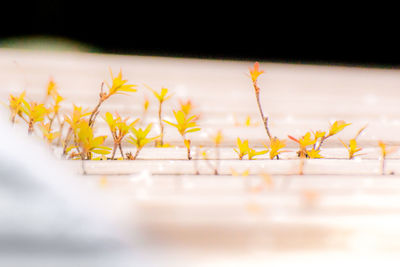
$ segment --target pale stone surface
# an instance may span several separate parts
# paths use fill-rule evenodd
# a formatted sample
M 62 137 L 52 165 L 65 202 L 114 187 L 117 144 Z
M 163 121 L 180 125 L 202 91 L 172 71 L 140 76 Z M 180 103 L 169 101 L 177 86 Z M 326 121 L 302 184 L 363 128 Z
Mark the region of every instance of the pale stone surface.
M 237 137 L 248 139 L 252 146 L 262 150 L 266 138 L 265 131 L 259 123 L 259 116 L 250 80 L 246 73 L 252 62 L 217 61 L 166 58 L 32 52 L 0 49 L 0 97 L 5 101 L 8 93 L 26 90 L 31 99 L 41 100 L 48 80 L 51 75 L 59 85 L 61 94 L 68 99 L 62 110 L 70 111 L 73 103 L 92 108 L 96 103 L 101 82 L 109 79 L 108 67 L 112 68 L 115 73 L 121 68 L 128 81 L 139 85 L 139 92 L 128 97 L 116 95 L 105 104 L 102 111 L 118 111 L 121 115 L 136 118 L 142 115 L 141 105 L 146 94 L 152 103 L 145 123 L 154 122 L 157 129 L 155 101 L 143 83 L 157 89 L 164 85 L 175 93 L 175 99 L 165 103 L 165 119 L 172 119 L 171 109 L 178 107 L 177 99 L 192 99 L 196 112 L 201 114 L 200 125 L 203 129 L 201 133 L 191 135 L 194 146 L 204 145 L 211 159 L 187 161 L 181 138 L 175 130 L 166 125 L 165 140 L 178 148 L 157 149 L 153 147 L 145 147 L 136 161 L 113 161 L 85 162 L 84 167 L 89 175 L 79 178 L 112 199 L 110 206 L 116 209 L 123 203 L 135 213 L 135 222 L 144 227 L 145 237 L 157 239 L 163 251 L 180 262 L 173 266 L 304 266 L 373 265 L 378 262 L 387 266 L 399 261 L 400 185 L 400 151 L 390 155 L 386 163 L 386 176 L 381 176 L 377 140 L 383 140 L 392 145 L 400 144 L 398 109 L 400 78 L 400 70 L 394 70 L 260 63 L 266 74 L 260 77 L 261 94 L 264 110 L 270 117 L 270 123 L 272 134 L 285 139 L 289 135 L 298 137 L 310 130 L 327 130 L 330 122 L 341 119 L 353 123 L 338 136 L 346 142 L 364 125 L 369 125 L 359 140 L 366 154 L 354 160 L 347 160 L 346 151 L 336 137 L 325 142 L 322 154 L 327 159 L 307 160 L 304 169 L 305 175 L 298 175 L 299 161 L 296 157 L 297 148 L 294 142 L 288 141 L 288 153 L 283 154 L 280 161 L 269 161 L 265 155 L 254 161 L 238 161 L 233 149 Z M 215 159 L 210 137 L 219 129 L 223 129 L 225 139 L 220 150 L 219 176 L 213 176 Z M 78 176 L 82 173 L 81 162 L 62 161 L 73 175 Z M 98 134 L 110 134 L 100 116 L 96 124 Z M 246 116 L 251 116 L 254 126 L 244 127 Z M 248 169 L 251 176 L 232 176 L 233 173 L 243 174 Z M 126 151 L 136 151 L 131 145 L 125 145 Z M 199 158 L 194 147 L 193 156 Z M 59 147 L 55 151 L 59 156 Z

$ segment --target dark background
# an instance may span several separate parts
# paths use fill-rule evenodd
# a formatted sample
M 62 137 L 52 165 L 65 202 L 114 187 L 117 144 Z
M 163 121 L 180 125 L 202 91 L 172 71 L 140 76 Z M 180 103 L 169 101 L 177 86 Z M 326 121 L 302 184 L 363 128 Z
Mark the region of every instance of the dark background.
M 126 54 L 221 59 L 250 60 L 339 65 L 373 66 L 396 68 L 400 67 L 400 60 L 397 21 L 390 21 L 390 15 L 375 10 L 371 13 L 347 11 L 348 7 L 332 11 L 332 6 L 317 12 L 303 12 L 304 6 L 301 10 L 287 4 L 286 8 L 272 7 L 269 3 L 265 8 L 258 2 L 247 2 L 222 4 L 199 2 L 186 2 L 175 4 L 171 2 L 128 2 L 120 1 L 100 2 L 43 0 L 23 3 L 14 1 L 9 8 L 2 7 L 0 39 L 30 36 L 45 36 L 66 38 L 95 47 L 97 52 Z

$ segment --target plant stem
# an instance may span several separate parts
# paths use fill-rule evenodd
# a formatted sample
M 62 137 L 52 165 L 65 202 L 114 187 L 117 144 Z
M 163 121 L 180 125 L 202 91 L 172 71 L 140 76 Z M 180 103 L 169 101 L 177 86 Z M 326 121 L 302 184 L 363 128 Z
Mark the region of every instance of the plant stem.
M 191 155 L 190 146 L 187 146 L 187 154 L 188 160 L 191 160 L 192 159 Z
M 260 113 L 262 120 L 263 121 L 266 132 L 270 140 L 272 140 L 272 136 L 269 129 L 268 124 L 268 117 L 265 117 L 263 112 L 260 100 L 260 90 L 255 80 L 253 83 L 253 84 L 255 91 L 257 103 Z
M 101 98 L 98 103 L 92 112 L 90 117 L 89 120 L 89 127 L 93 128 L 94 123 L 98 113 L 98 111 L 100 107 L 103 102 L 103 101 Z
M 215 145 L 216 153 L 216 159 L 214 173 L 216 175 L 218 175 L 218 171 L 220 163 L 220 152 L 219 145 L 217 144 Z
M 138 147 L 134 156 L 133 155 L 133 160 L 136 160 L 137 156 L 138 156 L 141 149 L 141 148 Z
M 158 114 L 160 126 L 160 145 L 162 148 L 163 144 L 163 138 L 164 130 L 164 126 L 162 122 L 162 103 L 164 102 L 160 101 L 159 104 L 159 110 Z
M 28 135 L 31 135 L 32 134 L 34 130 L 33 126 L 33 122 L 34 121 L 30 120 L 28 126 Z
M 118 143 L 114 143 L 113 150 L 111 158 L 111 160 L 114 160 L 115 154 L 118 147 Z
M 381 160 L 380 165 L 380 169 L 381 175 L 384 175 L 385 173 L 385 157 L 382 157 Z
M 120 142 L 118 146 L 122 157 L 123 159 L 124 157 L 124 156 L 121 143 Z
M 65 139 L 63 149 L 63 154 L 61 155 L 65 156 L 66 154 L 67 147 L 70 141 L 70 139 L 73 133 L 73 129 L 70 127 L 67 133 L 67 135 Z

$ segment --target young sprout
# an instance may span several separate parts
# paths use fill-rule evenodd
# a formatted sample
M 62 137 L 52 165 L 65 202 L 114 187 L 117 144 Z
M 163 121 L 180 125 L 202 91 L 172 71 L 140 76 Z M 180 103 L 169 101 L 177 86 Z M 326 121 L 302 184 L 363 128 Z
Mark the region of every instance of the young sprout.
M 248 154 L 249 150 L 248 140 L 241 141 L 241 140 L 238 136 L 237 141 L 237 150 L 235 147 L 234 150 L 238 155 L 239 156 L 239 160 L 242 160 L 244 156 Z
M 200 131 L 200 129 L 196 123 L 197 116 L 195 115 L 189 117 L 181 110 L 177 111 L 173 111 L 177 124 L 164 120 L 163 121 L 176 128 L 182 137 L 185 145 L 187 149 L 187 153 L 188 161 L 192 159 L 190 151 L 191 141 L 188 139 L 186 139 L 186 134 L 198 131 Z
M 28 119 L 27 121 L 28 123 L 28 134 L 32 134 L 34 130 L 34 125 L 38 122 L 40 122 L 44 120 L 49 111 L 44 105 L 45 104 L 37 104 L 36 102 L 32 102 L 28 103 L 27 101 L 23 100 L 22 99 L 23 105 L 23 112 L 27 115 Z
M 122 150 L 122 146 L 121 144 L 124 137 L 128 134 L 130 129 L 132 129 L 135 124 L 140 120 L 138 119 L 129 124 L 127 122 L 128 118 L 122 119 L 120 115 L 118 113 L 114 118 L 113 115 L 109 112 L 108 111 L 105 115 L 104 119 L 107 123 L 112 134 L 112 135 L 114 142 L 113 150 L 111 158 L 112 160 L 114 159 L 117 148 L 119 148 L 122 158 L 124 157 L 124 154 Z
M 61 128 L 62 123 L 59 117 L 60 101 L 61 103 L 64 99 L 64 98 L 57 94 L 52 96 L 54 101 L 54 102 L 53 106 L 49 109 L 49 113 L 48 115 L 50 123 L 49 122 L 50 130 L 52 126 L 55 119 L 57 118 Z M 54 116 L 50 116 L 51 113 Z
M 93 159 L 94 154 L 107 155 L 111 152 L 111 148 L 107 147 L 108 146 L 103 146 L 104 141 L 106 140 L 107 136 L 102 136 L 94 137 L 92 129 L 89 124 L 86 120 L 80 120 L 77 126 L 74 130 L 75 138 L 75 147 L 79 154 L 73 154 L 73 156 L 77 157 L 82 160 L 88 160 Z
M 268 124 L 268 117 L 265 116 L 262 109 L 260 98 L 260 89 L 257 83 L 258 77 L 265 72 L 263 70 L 259 70 L 259 63 L 257 62 L 255 62 L 253 69 L 249 69 L 251 78 L 255 92 L 257 103 L 261 117 L 262 121 L 263 121 L 266 132 L 270 140 L 272 139 L 272 136 L 269 129 Z
M 355 156 L 359 156 L 363 154 L 355 154 L 361 151 L 362 149 L 360 146 L 359 148 L 356 140 L 361 133 L 366 127 L 365 125 L 364 127 L 359 130 L 354 138 L 350 139 L 348 146 L 347 144 L 345 144 L 340 138 L 339 140 L 348 151 L 349 159 L 353 159 Z
M 281 151 L 285 146 L 286 148 L 286 142 L 285 140 L 281 140 L 276 137 L 275 137 L 271 139 L 268 145 L 266 144 L 263 145 L 268 149 L 269 149 L 269 155 L 271 160 L 275 159 L 273 158 L 278 158 L 280 154 L 288 151 Z
M 76 130 L 79 125 L 80 121 L 84 119 L 84 118 L 92 113 L 87 110 L 86 108 L 85 110 L 81 107 L 80 107 L 73 105 L 73 110 L 71 115 L 70 116 L 66 115 L 64 115 L 64 122 L 67 122 L 70 126 L 68 130 L 67 135 L 64 141 L 63 148 L 63 155 L 65 156 L 67 153 L 69 143 L 71 138 L 76 131 Z
M 322 157 L 319 153 L 321 152 L 320 151 L 313 148 L 312 149 L 308 149 L 307 147 L 315 144 L 316 143 L 316 139 L 312 139 L 311 137 L 311 133 L 307 132 L 304 136 L 299 139 L 297 139 L 289 135 L 288 137 L 299 144 L 299 149 L 298 154 L 300 158 L 322 158 Z
M 123 80 L 122 75 L 122 71 L 120 71 L 117 77 L 114 77 L 112 72 L 110 69 L 112 81 L 112 85 L 111 86 L 107 84 L 109 88 L 109 89 L 108 93 L 104 92 L 103 91 L 103 83 L 101 87 L 101 91 L 99 95 L 99 101 L 98 103 L 91 113 L 91 115 L 89 119 L 89 127 L 93 127 L 94 123 L 99 112 L 99 109 L 102 103 L 110 97 L 115 94 L 121 94 L 126 95 L 126 93 L 135 92 L 138 90 L 134 88 L 138 86 L 136 85 L 126 84 L 128 80 Z
M 136 146 L 137 150 L 134 156 L 133 157 L 131 153 L 128 154 L 128 158 L 132 160 L 135 160 L 144 146 L 149 143 L 159 138 L 159 136 L 148 138 L 147 136 L 150 132 L 153 124 L 149 124 L 144 130 L 141 128 L 135 129 L 137 128 L 131 127 L 130 130 L 133 135 L 128 137 L 128 142 Z
M 240 160 L 243 160 L 244 156 L 246 156 L 247 155 L 249 160 L 251 160 L 256 156 L 262 155 L 268 153 L 269 150 L 256 151 L 255 149 L 249 147 L 248 140 L 241 141 L 241 139 L 239 138 L 237 138 L 237 150 L 235 147 L 234 150 L 237 153 Z
M 23 118 L 24 108 L 24 104 L 26 92 L 24 91 L 18 96 L 13 96 L 11 93 L 9 96 L 9 107 L 11 114 L 10 119 L 13 124 L 15 123 L 16 117 L 17 116 L 18 116 L 25 120 L 24 116 Z
M 300 148 L 298 152 L 298 156 L 300 157 L 299 174 L 299 175 L 303 175 L 304 173 L 305 158 L 321 158 L 323 157 L 319 154 L 319 150 L 316 150 L 313 148 L 309 150 L 307 148 L 308 146 L 313 145 L 315 144 L 316 140 L 311 138 L 311 133 L 307 132 L 304 136 L 299 139 L 297 139 L 289 135 L 288 137 L 292 140 L 298 143 Z
M 146 87 L 152 92 L 159 102 L 158 119 L 159 119 L 160 131 L 160 135 L 159 146 L 162 147 L 163 147 L 164 143 L 163 141 L 164 133 L 164 127 L 162 119 L 162 104 L 173 96 L 174 95 L 170 94 L 168 96 L 168 89 L 166 88 L 161 88 L 161 89 L 160 93 L 147 86 Z
M 397 149 L 397 147 L 395 147 L 387 148 L 387 146 L 384 142 L 380 140 L 379 142 L 378 140 L 378 144 L 380 148 L 380 169 L 381 175 L 384 175 L 385 173 L 385 162 L 386 156 L 396 151 Z
M 346 123 L 345 121 L 341 120 L 337 121 L 336 121 L 332 124 L 330 126 L 328 134 L 325 133 L 327 132 L 318 131 L 314 133 L 314 137 L 316 142 L 313 147 L 315 151 L 319 151 L 324 141 L 330 137 L 337 134 L 343 130 L 346 127 L 352 124 L 350 123 Z M 318 141 L 319 138 L 319 143 Z

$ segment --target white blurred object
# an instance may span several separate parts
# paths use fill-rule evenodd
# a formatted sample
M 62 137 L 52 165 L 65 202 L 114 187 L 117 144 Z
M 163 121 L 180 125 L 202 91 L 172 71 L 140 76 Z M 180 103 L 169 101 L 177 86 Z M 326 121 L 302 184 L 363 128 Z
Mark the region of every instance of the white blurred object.
M 159 264 L 150 265 L 146 259 L 151 254 L 146 254 L 142 236 L 128 232 L 114 223 L 118 218 L 111 219 L 107 218 L 108 213 L 103 210 L 100 198 L 75 177 L 58 161 L 52 158 L 48 152 L 44 143 L 34 142 L 34 137 L 29 137 L 20 129 L 13 129 L 8 122 L 4 120 L 4 114 L 0 114 L 0 262 L 0 266 L 50 266 L 54 267 L 61 266 L 160 266 Z

